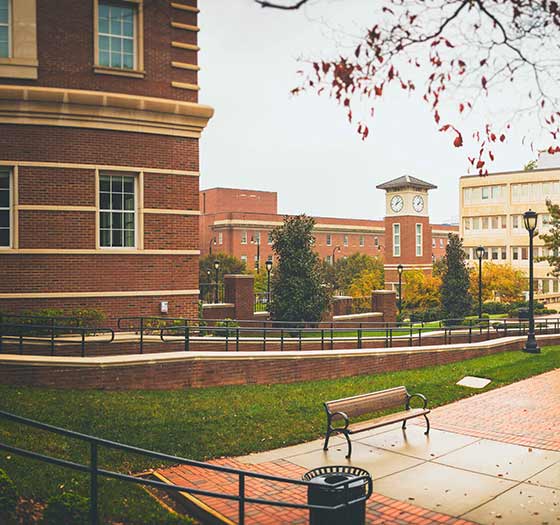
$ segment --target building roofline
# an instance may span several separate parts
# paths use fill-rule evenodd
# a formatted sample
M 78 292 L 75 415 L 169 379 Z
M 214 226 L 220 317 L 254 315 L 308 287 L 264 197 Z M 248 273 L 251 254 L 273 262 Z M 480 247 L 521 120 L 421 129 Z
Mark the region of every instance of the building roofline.
M 243 188 L 221 187 L 211 187 L 213 188 L 208 188 L 200 189 L 199 192 L 201 193 L 206 191 L 217 190 L 239 191 L 250 192 L 269 193 L 278 195 L 277 191 L 266 190 L 250 189 Z
M 512 170 L 500 172 L 489 173 L 485 175 L 474 174 L 470 175 L 464 175 L 459 178 L 461 179 L 466 179 L 478 177 L 482 178 L 486 177 L 504 175 L 516 174 L 525 173 L 530 174 L 534 172 L 560 171 L 560 166 L 556 167 L 546 168 L 537 168 L 530 170 Z

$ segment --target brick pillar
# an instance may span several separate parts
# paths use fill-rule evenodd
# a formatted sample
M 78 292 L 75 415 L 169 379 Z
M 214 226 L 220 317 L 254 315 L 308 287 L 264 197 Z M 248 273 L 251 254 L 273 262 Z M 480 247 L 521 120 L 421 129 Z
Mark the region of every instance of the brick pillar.
M 374 290 L 372 293 L 372 311 L 377 312 L 382 312 L 384 322 L 394 323 L 397 319 L 397 315 L 396 292 L 388 290 Z
M 235 306 L 235 319 L 240 320 L 250 320 L 254 319 L 254 277 L 251 275 L 245 275 L 227 274 L 223 276 L 224 282 L 224 299 L 226 303 L 233 303 Z

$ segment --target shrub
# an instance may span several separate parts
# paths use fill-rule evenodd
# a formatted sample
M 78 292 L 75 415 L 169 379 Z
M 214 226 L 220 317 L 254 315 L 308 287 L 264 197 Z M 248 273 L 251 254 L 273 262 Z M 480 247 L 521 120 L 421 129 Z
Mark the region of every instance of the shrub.
M 217 328 L 217 330 L 208 330 L 208 333 L 212 334 L 216 336 L 222 336 L 222 337 L 234 335 L 236 332 L 236 328 L 240 327 L 239 322 L 233 320 L 229 318 L 226 318 L 220 321 L 216 321 L 212 327 Z
M 17 495 L 17 491 L 14 483 L 4 470 L 0 469 L 0 523 L 8 523 L 15 522 L 15 517 L 18 498 Z
M 503 314 L 508 312 L 511 308 L 511 304 L 502 303 L 498 302 L 487 302 L 482 304 L 482 312 L 488 314 Z M 473 314 L 476 315 L 478 314 L 478 308 L 473 308 Z
M 423 310 L 417 310 L 404 314 L 409 316 L 411 322 L 428 322 L 440 320 L 443 318 L 443 311 L 439 308 L 431 308 Z
M 42 520 L 42 525 L 53 525 L 57 524 L 74 525 L 89 525 L 89 499 L 71 492 L 67 492 L 52 497 L 47 500 Z

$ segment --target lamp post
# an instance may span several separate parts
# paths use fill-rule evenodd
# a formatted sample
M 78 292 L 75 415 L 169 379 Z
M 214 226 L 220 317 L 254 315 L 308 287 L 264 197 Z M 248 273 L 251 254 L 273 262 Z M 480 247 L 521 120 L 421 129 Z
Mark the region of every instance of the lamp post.
M 529 328 L 527 340 L 523 351 L 530 353 L 540 353 L 540 349 L 537 344 L 535 336 L 534 315 L 534 305 L 533 300 L 534 296 L 533 273 L 533 239 L 536 229 L 538 216 L 536 212 L 529 210 L 523 214 L 524 224 L 529 234 Z
M 215 275 L 215 288 L 214 299 L 214 303 L 218 303 L 218 291 L 219 283 L 218 278 L 219 280 L 219 275 L 220 261 L 215 259 L 214 263 Z
M 399 264 L 397 268 L 399 281 L 398 286 L 399 293 L 398 302 L 398 306 L 399 314 L 403 313 L 402 312 L 402 277 L 403 269 L 404 269 L 402 264 Z
M 211 275 L 211 271 L 209 268 L 207 271 L 207 283 L 205 295 L 208 302 L 211 302 L 212 298 L 212 293 L 211 280 L 212 282 Z
M 270 303 L 270 280 L 271 272 L 273 264 L 272 260 L 268 260 L 265 262 L 265 266 L 267 271 L 267 310 Z
M 216 245 L 216 239 L 215 237 L 211 239 L 209 243 L 209 254 L 211 257 L 212 253 L 212 246 L 213 244 Z
M 257 249 L 256 257 L 256 272 L 260 274 L 260 234 L 255 238 L 253 235 L 251 238 L 251 244 L 255 244 Z
M 476 248 L 476 255 L 478 259 L 479 263 L 478 282 L 478 317 L 480 321 L 482 314 L 482 260 L 486 252 L 485 251 L 484 247 L 480 246 Z
M 332 253 L 332 263 L 333 267 L 335 263 L 335 252 L 339 252 L 339 254 L 341 250 L 340 246 L 337 246 L 333 248 Z

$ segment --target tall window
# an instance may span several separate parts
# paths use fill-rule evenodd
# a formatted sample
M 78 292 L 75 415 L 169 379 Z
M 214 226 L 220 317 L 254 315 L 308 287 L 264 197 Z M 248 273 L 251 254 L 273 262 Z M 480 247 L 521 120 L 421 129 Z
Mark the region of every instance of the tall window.
M 365 245 L 365 236 L 361 235 L 359 238 L 359 243 L 360 247 L 364 247 Z
M 219 232 L 218 235 L 218 244 L 221 245 L 223 244 L 223 232 Z
M 100 0 L 98 10 L 98 65 L 106 67 L 131 70 L 136 68 L 136 40 L 137 10 L 136 6 L 129 4 L 104 0 Z
M 0 0 L 0 57 L 5 58 L 10 57 L 10 43 L 11 39 L 10 30 L 10 21 L 11 17 L 10 8 L 10 0 Z
M 401 252 L 400 247 L 400 225 L 399 223 L 395 223 L 394 225 L 393 223 L 393 256 L 397 257 L 400 256 Z
M 344 235 L 343 240 L 343 245 L 346 247 L 348 247 L 349 243 L 348 235 Z
M 332 238 L 331 234 L 326 234 L 326 244 L 327 246 L 331 246 L 332 244 Z
M 9 168 L 0 167 L 0 247 L 11 247 L 11 174 Z
M 247 244 L 247 231 L 242 231 L 241 238 L 241 244 Z
M 135 177 L 118 175 L 100 175 L 100 247 L 135 247 L 135 207 Z
M 416 241 L 416 256 L 422 256 L 422 224 L 418 223 L 416 225 L 416 237 L 415 235 Z
M 268 244 L 271 245 L 273 244 L 272 233 L 270 230 L 268 233 Z

